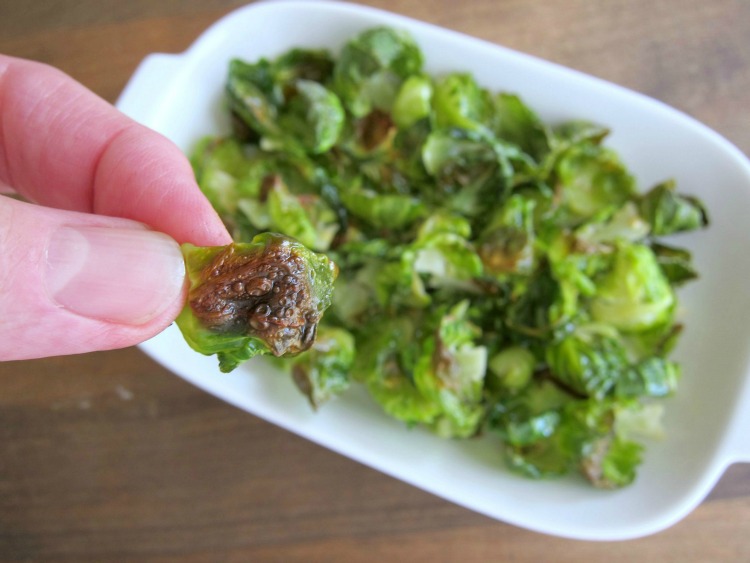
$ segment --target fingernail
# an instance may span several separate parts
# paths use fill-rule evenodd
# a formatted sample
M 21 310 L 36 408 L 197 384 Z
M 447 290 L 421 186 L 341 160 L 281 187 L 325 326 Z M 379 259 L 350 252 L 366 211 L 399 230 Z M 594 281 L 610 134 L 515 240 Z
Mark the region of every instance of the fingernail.
M 47 247 L 45 281 L 50 297 L 61 307 L 86 317 L 112 322 L 140 326 L 161 314 L 181 296 L 185 275 L 183 258 L 178 244 L 166 235 L 149 230 L 97 227 L 73 227 L 65 226 L 54 232 Z

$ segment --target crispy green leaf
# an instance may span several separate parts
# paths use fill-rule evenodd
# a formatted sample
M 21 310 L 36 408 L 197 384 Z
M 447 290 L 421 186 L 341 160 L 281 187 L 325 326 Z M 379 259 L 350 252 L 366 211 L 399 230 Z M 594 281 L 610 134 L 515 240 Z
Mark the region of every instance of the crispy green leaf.
M 396 97 L 403 82 L 414 74 L 419 74 L 422 68 L 423 60 L 421 51 L 408 34 L 389 28 L 379 27 L 365 31 L 345 44 L 336 63 L 334 71 L 334 82 L 336 91 L 342 98 L 348 110 L 356 117 L 363 117 L 374 109 L 390 111 Z
M 587 218 L 611 206 L 619 207 L 635 194 L 635 184 L 632 177 L 618 157 L 612 150 L 602 146 L 588 143 L 582 143 L 571 147 L 558 162 L 556 169 L 559 180 L 561 196 L 565 207 L 577 217 Z
M 660 236 L 707 227 L 709 221 L 706 209 L 702 202 L 694 197 L 681 195 L 676 192 L 676 183 L 671 180 L 657 185 L 641 197 L 638 202 L 640 213 L 650 225 L 652 234 Z
M 551 149 L 551 132 L 533 111 L 522 100 L 519 96 L 507 93 L 500 93 L 494 97 L 495 120 L 494 131 L 497 136 L 518 145 L 522 150 L 538 162 L 542 161 L 547 155 Z
M 568 388 L 581 395 L 602 400 L 619 381 L 628 364 L 625 347 L 611 335 L 590 331 L 579 330 L 551 343 L 546 350 L 546 359 L 552 375 Z
M 438 434 L 448 437 L 465 437 L 475 434 L 483 413 L 481 402 L 483 383 L 486 370 L 487 356 L 486 348 L 477 344 L 476 340 L 480 334 L 479 329 L 467 320 L 468 301 L 459 303 L 440 318 L 438 326 L 433 336 L 428 336 L 424 341 L 422 350 L 414 371 L 415 386 L 440 407 L 440 414 L 433 423 L 433 428 Z
M 692 257 L 690 252 L 684 249 L 674 247 L 659 243 L 653 242 L 651 247 L 664 274 L 673 286 L 679 286 L 698 277 L 698 273 L 692 263 Z
M 321 327 L 311 348 L 290 360 L 292 374 L 296 385 L 308 398 L 312 406 L 317 409 L 324 403 L 347 389 L 350 384 L 350 373 L 355 355 L 355 344 L 353 336 L 346 330 L 334 327 Z
M 617 247 L 610 269 L 596 280 L 596 293 L 591 300 L 591 314 L 596 321 L 609 324 L 623 331 L 641 331 L 653 328 L 672 321 L 676 299 L 674 291 L 662 271 L 652 250 L 647 246 L 640 244 L 622 244 Z

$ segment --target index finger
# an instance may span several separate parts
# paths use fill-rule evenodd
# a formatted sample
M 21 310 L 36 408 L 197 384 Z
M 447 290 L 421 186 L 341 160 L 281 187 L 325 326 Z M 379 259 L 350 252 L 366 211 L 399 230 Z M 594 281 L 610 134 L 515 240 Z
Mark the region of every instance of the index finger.
M 168 234 L 180 242 L 190 242 L 197 245 L 226 245 L 231 239 L 220 219 L 198 188 L 188 160 L 174 144 L 161 135 L 137 123 L 60 71 L 42 64 L 0 55 L 0 180 L 31 201 L 57 208 L 135 219 Z

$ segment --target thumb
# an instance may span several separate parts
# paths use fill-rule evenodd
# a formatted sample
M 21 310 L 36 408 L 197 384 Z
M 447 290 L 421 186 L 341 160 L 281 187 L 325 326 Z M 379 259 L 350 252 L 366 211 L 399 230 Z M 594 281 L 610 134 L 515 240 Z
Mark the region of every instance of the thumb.
M 26 359 L 117 348 L 136 344 L 158 333 L 173 321 L 183 306 L 186 290 L 184 265 L 179 246 L 173 239 L 131 220 L 50 209 L 0 196 L 0 360 Z

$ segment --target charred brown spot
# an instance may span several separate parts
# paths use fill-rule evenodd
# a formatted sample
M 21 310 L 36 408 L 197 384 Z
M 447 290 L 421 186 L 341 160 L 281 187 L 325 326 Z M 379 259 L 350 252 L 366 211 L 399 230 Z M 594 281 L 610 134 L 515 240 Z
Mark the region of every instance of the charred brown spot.
M 438 374 L 440 383 L 445 387 L 450 389 L 456 386 L 451 377 L 456 369 L 456 362 L 454 357 L 444 345 L 439 336 L 436 340 L 436 344 L 432 359 L 436 374 Z
M 292 377 L 294 382 L 297 387 L 310 401 L 313 407 L 317 407 L 313 397 L 314 386 L 310 379 L 309 375 L 303 367 L 296 364 L 292 369 Z
M 592 484 L 598 488 L 608 489 L 615 488 L 614 484 L 607 479 L 604 473 L 603 462 L 611 446 L 612 438 L 611 434 L 598 439 L 590 445 L 590 450 L 589 455 L 582 460 L 580 468 L 582 473 Z
M 205 270 L 206 274 L 202 282 L 189 293 L 189 304 L 194 313 L 207 329 L 222 334 L 253 336 L 264 340 L 274 355 L 292 354 L 307 350 L 314 341 L 317 325 L 322 315 L 312 297 L 304 259 L 296 254 L 288 246 L 278 245 L 250 254 L 239 254 L 232 245 L 220 252 Z
M 258 199 L 261 203 L 265 203 L 268 199 L 270 193 L 282 183 L 282 179 L 278 175 L 274 174 L 269 174 L 263 178 L 260 188 Z
M 528 243 L 528 238 L 525 233 L 521 233 L 514 229 L 498 229 L 485 241 L 478 245 L 477 251 L 487 271 L 494 273 L 508 272 L 512 272 L 517 269 L 519 261 L 525 258 L 524 251 Z
M 395 126 L 389 114 L 379 110 L 374 110 L 359 121 L 357 125 L 357 136 L 362 146 L 367 150 L 373 150 L 384 142 L 395 130 Z

